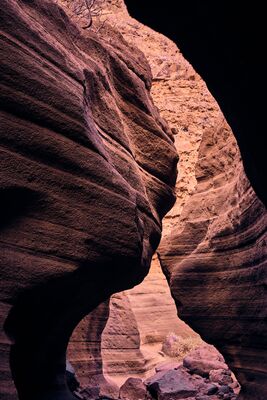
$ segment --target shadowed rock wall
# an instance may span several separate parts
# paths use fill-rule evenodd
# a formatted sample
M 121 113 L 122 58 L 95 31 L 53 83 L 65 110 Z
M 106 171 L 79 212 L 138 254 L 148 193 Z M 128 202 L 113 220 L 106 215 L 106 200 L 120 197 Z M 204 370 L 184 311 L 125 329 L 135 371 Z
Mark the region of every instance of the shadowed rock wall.
M 176 221 L 171 230 L 163 239 L 159 252 L 161 264 L 167 276 L 177 307 L 179 316 L 201 335 L 204 340 L 215 345 L 221 352 L 243 386 L 243 390 L 240 398 L 249 399 L 264 399 L 266 395 L 266 291 L 266 232 L 267 218 L 266 209 L 256 196 L 245 175 L 234 138 L 224 121 L 217 131 L 204 136 L 201 144 L 196 172 L 198 184 L 195 192 L 185 206 L 180 221 Z
M 72 331 L 82 318 L 113 293 L 133 286 L 141 281 L 148 271 L 152 255 L 159 243 L 161 231 L 161 219 L 174 202 L 173 186 L 175 182 L 177 157 L 170 132 L 152 102 L 149 92 L 151 85 L 150 69 L 141 52 L 126 44 L 118 33 L 107 27 L 107 37 L 101 41 L 96 33 L 82 32 L 69 20 L 63 10 L 50 1 L 11 1 L 3 1 L 1 17 L 1 169 L 0 173 L 1 201 L 1 325 L 12 342 L 11 351 L 11 369 L 21 399 L 73 399 L 65 385 L 65 351 Z M 4 334 L 1 338 L 1 399 L 17 398 L 12 388 L 8 363 L 9 343 Z
M 240 399 L 265 399 L 267 395 L 266 286 L 266 209 L 253 190 L 245 175 L 237 146 L 227 124 L 222 120 L 215 130 L 207 131 L 202 140 L 196 170 L 197 186 L 195 192 L 186 204 L 180 219 L 172 219 L 159 250 L 160 260 L 169 282 L 180 316 L 208 341 L 220 349 L 242 385 Z M 172 38 L 204 79 L 217 100 L 232 128 L 239 145 L 247 174 L 259 197 L 266 201 L 265 175 L 266 167 L 263 142 L 265 126 L 264 113 L 260 99 L 264 89 L 260 82 L 261 72 L 266 65 L 262 53 L 264 33 L 260 4 L 247 5 L 233 8 L 233 2 L 183 2 L 174 10 L 177 4 L 170 1 L 163 4 L 149 1 L 142 7 L 137 7 L 134 1 L 128 0 L 129 11 L 138 19 Z M 256 28 L 251 31 L 251 21 L 256 22 Z
M 209 94 L 204 84 L 176 48 L 164 37 L 151 31 L 137 22 L 128 18 L 122 5 L 117 3 L 117 13 L 111 19 L 129 41 L 136 44 L 146 55 L 152 68 L 153 78 L 152 95 L 158 107 L 172 128 L 176 138 L 176 144 L 180 154 L 180 174 L 176 188 L 178 201 L 164 222 L 164 239 L 159 252 L 164 271 L 169 278 L 171 288 L 181 316 L 208 341 L 217 345 L 223 353 L 243 385 L 242 396 L 265 398 L 266 360 L 265 287 L 266 253 L 265 244 L 266 212 L 264 207 L 258 199 L 245 176 L 237 145 L 233 136 L 213 98 Z M 245 143 L 247 135 L 238 130 L 237 134 L 243 153 L 246 148 Z M 247 117 L 253 119 L 254 107 L 251 115 L 240 114 L 234 105 L 232 109 L 244 124 Z M 191 267 L 194 271 L 194 278 L 191 284 Z M 249 288 L 248 296 L 243 295 L 245 288 Z M 212 76 L 212 82 L 207 78 L 209 84 L 217 83 Z M 253 164 L 245 166 L 250 172 Z M 218 82 L 222 82 L 222 76 L 218 74 Z M 245 157 L 246 164 L 251 162 Z M 201 272 L 204 267 L 205 273 Z M 179 307 L 180 302 L 184 305 Z

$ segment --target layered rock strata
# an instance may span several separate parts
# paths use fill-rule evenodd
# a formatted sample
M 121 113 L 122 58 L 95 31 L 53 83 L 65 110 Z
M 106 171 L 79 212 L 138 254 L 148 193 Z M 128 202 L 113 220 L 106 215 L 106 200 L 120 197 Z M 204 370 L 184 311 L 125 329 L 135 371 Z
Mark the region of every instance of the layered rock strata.
M 154 100 L 162 115 L 168 122 L 175 136 L 176 147 L 179 152 L 179 175 L 176 187 L 177 200 L 175 205 L 164 224 L 164 229 L 168 230 L 172 220 L 175 216 L 179 216 L 186 200 L 195 187 L 196 182 L 194 170 L 201 138 L 205 131 L 214 129 L 221 120 L 221 114 L 215 104 L 204 83 L 178 50 L 174 43 L 163 36 L 142 25 L 128 15 L 123 1 L 106 2 L 103 6 L 102 14 L 94 19 L 92 30 L 96 30 L 100 36 L 105 36 L 105 26 L 110 24 L 120 31 L 127 42 L 141 49 L 148 60 L 152 70 L 153 79 L 151 92 Z M 156 257 L 155 257 L 149 274 L 141 285 L 124 294 L 112 296 L 110 307 L 110 319 L 99 341 L 102 341 L 102 356 L 99 352 L 96 357 L 99 361 L 101 367 L 96 374 L 100 376 L 102 368 L 102 358 L 105 373 L 120 383 L 128 376 L 144 376 L 165 358 L 158 353 L 167 334 L 173 332 L 183 337 L 196 335 L 188 326 L 178 319 L 174 303 Z M 81 370 L 81 360 L 83 360 L 83 370 L 88 372 L 88 383 L 91 369 L 88 364 L 90 357 L 86 357 L 86 352 L 81 356 L 71 353 L 70 357 L 74 364 L 80 359 L 76 366 Z M 68 12 L 82 24 L 86 22 L 86 16 L 78 18 L 74 13 L 75 9 L 72 2 L 63 2 Z M 131 337 L 129 344 L 125 345 L 125 337 Z M 117 311 L 126 318 L 123 322 Z M 136 340 L 136 330 L 138 330 L 140 338 Z M 90 329 L 86 340 L 90 340 Z M 116 330 L 116 336 L 113 331 L 112 324 Z M 84 373 L 80 380 L 84 382 Z
M 195 192 L 185 206 L 180 220 L 173 224 L 172 230 L 165 236 L 159 251 L 161 264 L 167 276 L 181 318 L 200 334 L 204 340 L 217 346 L 224 356 L 229 366 L 235 373 L 243 388 L 241 399 L 265 399 L 267 389 L 266 381 L 267 364 L 266 335 L 267 331 L 266 320 L 266 234 L 267 217 L 266 209 L 256 196 L 245 175 L 235 141 L 229 128 L 224 121 L 217 131 L 203 137 L 196 171 L 198 183 Z
M 34 1 L 3 0 L 1 19 L 1 168 L 0 175 L 1 197 L 1 325 L 12 344 L 10 355 L 12 374 L 20 399 L 73 399 L 65 384 L 65 352 L 69 338 L 74 328 L 82 318 L 113 293 L 131 287 L 141 281 L 148 271 L 152 255 L 158 244 L 161 232 L 161 219 L 174 202 L 173 186 L 175 182 L 177 157 L 170 132 L 152 102 L 149 92 L 151 85 L 150 69 L 141 52 L 125 43 L 118 33 L 107 27 L 106 39 L 101 40 L 96 33 L 82 31 L 70 21 L 62 9 L 50 1 Z M 1 338 L 1 399 L 14 399 L 8 365 L 9 342 L 3 334 Z
M 212 109 L 220 117 L 214 129 L 207 129 L 203 136 L 196 167 L 197 186 L 193 195 L 186 203 L 180 218 L 172 217 L 159 252 L 162 266 L 167 277 L 181 317 L 206 340 L 218 346 L 243 386 L 239 399 L 266 399 L 267 393 L 266 290 L 266 209 L 258 198 L 245 175 L 238 148 L 231 131 L 214 102 Z M 175 40 L 206 80 L 219 102 L 237 137 L 247 171 L 253 185 L 262 199 L 265 200 L 262 136 L 260 132 L 264 129 L 263 115 L 255 105 L 255 100 L 262 88 L 254 83 L 252 71 L 260 71 L 264 64 L 251 57 L 247 64 L 243 63 L 247 43 L 245 39 L 251 34 L 247 20 L 251 17 L 261 18 L 258 11 L 250 13 L 245 7 L 241 25 L 242 37 L 237 30 L 230 13 L 217 13 L 210 1 L 192 8 L 190 4 L 182 3 L 179 17 L 186 17 L 178 24 L 174 13 L 170 12 L 172 4 L 156 5 L 148 2 L 144 8 L 130 8 L 142 21 L 155 27 Z M 256 38 L 262 26 L 258 25 L 251 38 Z M 227 1 L 221 10 L 229 10 Z M 230 27 L 222 22 L 230 19 Z M 215 47 L 213 37 L 219 40 Z M 126 1 L 129 5 L 134 2 Z
M 178 3 L 168 0 L 164 3 L 147 0 L 143 7 L 139 7 L 135 0 L 125 0 L 130 14 L 141 22 L 168 37 L 174 41 L 187 59 L 206 82 L 210 91 L 218 102 L 237 139 L 243 160 L 246 173 L 259 198 L 267 205 L 267 192 L 264 184 L 266 175 L 265 138 L 262 133 L 265 129 L 265 102 L 261 101 L 266 91 L 265 81 L 261 79 L 266 69 L 266 58 L 261 50 L 265 47 L 266 27 L 264 20 L 264 5 L 259 2 L 252 4 L 236 3 L 236 8 L 231 1 L 225 0 L 200 2 L 196 0 Z
M 223 353 L 243 385 L 241 397 L 265 399 L 266 395 L 266 333 L 265 314 L 266 246 L 265 242 L 266 218 L 266 210 L 251 187 L 245 175 L 236 142 L 230 129 L 214 100 L 208 93 L 206 87 L 174 46 L 166 39 L 125 16 L 125 10 L 120 2 L 113 2 L 117 9 L 113 21 L 129 41 L 137 44 L 147 56 L 152 67 L 154 80 L 152 92 L 156 103 L 176 134 L 177 139 L 176 143 L 180 150 L 185 142 L 184 152 L 180 151 L 181 157 L 180 170 L 183 177 L 183 155 L 186 160 L 185 165 L 187 184 L 180 179 L 177 186 L 178 202 L 166 221 L 164 240 L 159 252 L 162 265 L 167 276 L 181 316 L 208 341 L 217 345 Z M 259 186 L 257 176 L 250 171 L 253 164 L 247 152 L 247 130 L 250 124 L 243 128 L 248 118 L 253 119 L 249 113 L 240 112 L 233 103 L 226 114 L 235 131 L 245 159 L 246 167 L 255 186 L 262 196 L 263 191 Z M 228 101 L 222 94 L 217 97 L 224 109 Z M 222 76 L 218 76 L 218 82 L 207 79 L 209 84 L 223 85 Z M 255 144 L 252 157 L 255 162 Z M 195 59 L 191 49 L 190 59 Z M 203 69 L 205 77 L 208 67 Z M 192 197 L 188 197 L 189 193 L 194 193 Z M 198 148 L 202 137 L 201 148 Z M 239 88 L 233 85 L 235 91 Z M 162 58 L 157 54 L 164 54 Z

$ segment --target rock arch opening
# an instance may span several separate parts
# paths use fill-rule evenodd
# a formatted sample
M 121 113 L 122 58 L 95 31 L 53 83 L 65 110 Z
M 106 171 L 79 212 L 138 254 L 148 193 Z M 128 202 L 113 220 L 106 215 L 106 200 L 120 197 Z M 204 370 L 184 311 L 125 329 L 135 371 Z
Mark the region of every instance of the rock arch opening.
M 122 1 L 114 1 L 109 4 L 117 9 L 107 13 L 111 21 L 122 33 L 127 40 L 140 48 L 148 59 L 152 70 L 153 80 L 151 92 L 155 103 L 172 129 L 180 158 L 179 173 L 176 189 L 177 203 L 165 219 L 162 241 L 158 251 L 160 262 L 169 281 L 179 311 L 185 320 L 211 343 L 216 343 L 234 369 L 244 386 L 241 398 L 265 398 L 264 368 L 264 356 L 259 357 L 258 345 L 262 346 L 265 329 L 261 323 L 258 331 L 254 324 L 253 311 L 246 313 L 247 302 L 242 296 L 254 274 L 260 274 L 263 283 L 266 254 L 264 247 L 266 220 L 265 208 L 255 194 L 246 177 L 236 140 L 219 107 L 202 80 L 180 53 L 175 44 L 165 37 L 129 18 Z M 241 148 L 247 171 L 262 198 L 264 198 L 259 177 L 253 174 L 245 146 L 241 143 Z M 144 17 L 143 21 L 149 24 L 151 9 L 146 5 L 142 11 L 137 9 L 136 14 Z M 250 292 L 265 297 L 263 285 L 259 291 L 252 285 Z M 258 354 L 259 365 L 252 366 L 253 360 L 247 354 Z M 251 333 L 244 334 L 248 328 L 247 318 L 250 318 Z M 198 53 L 199 59 L 205 60 L 204 55 Z M 234 132 L 241 142 L 240 132 Z M 193 302 L 190 294 L 194 285 Z M 224 85 L 220 76 L 218 85 Z M 258 333 L 253 339 L 254 327 Z M 229 122 L 233 120 L 226 111 Z M 197 59 L 195 64 L 202 71 Z M 238 126 L 233 122 L 233 127 L 238 130 Z M 264 309 L 264 300 L 260 307 Z M 219 311 L 219 304 L 224 304 Z M 158 31 L 161 25 L 157 23 Z M 225 104 L 221 107 L 225 110 Z
M 124 364 L 124 368 L 140 368 L 140 357 L 144 358 L 145 369 L 157 362 L 142 356 L 151 342 L 151 335 L 140 328 L 143 316 L 132 298 L 142 296 L 136 287 L 129 295 L 115 293 L 112 306 L 105 300 L 113 293 L 132 287 L 144 278 L 160 238 L 162 217 L 174 202 L 173 190 L 177 158 L 173 138 L 180 156 L 180 173 L 176 188 L 177 203 L 165 220 L 162 240 L 151 273 L 158 274 L 160 264 L 166 276 L 179 313 L 207 342 L 216 344 L 243 385 L 239 400 L 266 399 L 266 244 L 266 210 L 252 188 L 245 174 L 235 138 L 220 109 L 201 80 L 173 42 L 129 17 L 123 0 L 106 1 L 106 8 L 95 23 L 96 30 L 82 33 L 54 3 L 59 3 L 69 12 L 69 0 L 4 1 L 3 14 L 4 83 L 3 118 L 5 128 L 1 137 L 1 188 L 16 187 L 13 195 L 22 189 L 34 194 L 34 202 L 30 207 L 28 194 L 19 209 L 20 225 L 15 224 L 15 211 L 0 232 L 0 241 L 3 251 L 4 280 L 1 284 L 1 323 L 6 320 L 6 330 L 16 343 L 9 343 L 5 335 L 1 336 L 1 364 L 4 400 L 17 399 L 10 387 L 11 378 L 7 366 L 8 348 L 13 345 L 13 372 L 21 399 L 44 395 L 45 399 L 72 398 L 65 381 L 65 351 L 71 331 L 88 312 L 94 310 L 78 325 L 69 344 L 69 359 L 76 367 L 80 379 L 90 383 L 84 396 L 98 398 L 102 387 L 111 398 L 118 394 L 118 385 L 103 374 L 103 367 L 111 374 L 121 345 L 117 338 L 124 335 L 123 350 L 135 350 L 135 357 Z M 166 378 L 187 385 L 186 397 L 198 398 L 199 393 L 183 373 L 178 380 L 173 368 Z M 264 197 L 254 170 L 249 168 L 247 153 L 241 145 L 246 168 L 259 195 Z M 157 394 L 166 383 L 151 380 L 151 393 Z M 52 352 L 56 357 L 48 366 L 49 386 L 42 372 Z M 213 379 L 222 379 L 222 386 L 229 386 L 229 372 L 220 377 L 213 372 Z M 155 338 L 163 333 L 155 334 L 154 320 L 146 321 Z M 36 374 L 36 392 L 31 391 L 31 373 Z M 224 398 L 235 396 L 229 391 L 219 395 Z M 38 303 L 40 299 L 42 314 L 37 315 Z M 68 372 L 73 379 L 72 366 L 67 364 Z M 36 343 L 41 356 L 35 357 Z M 76 302 L 69 297 L 72 288 Z M 193 360 L 186 360 L 189 371 Z M 167 284 L 160 283 L 164 294 Z M 64 327 L 64 336 L 56 335 Z M 130 388 L 136 385 L 137 381 L 130 381 Z M 91 367 L 83 370 L 84 361 Z M 242 144 L 242 135 L 235 133 Z M 150 286 L 163 279 L 158 277 Z M 111 345 L 115 361 L 111 360 Z M 252 152 L 255 160 L 256 145 Z M 47 391 L 52 381 L 52 391 Z M 108 360 L 103 363 L 105 353 Z

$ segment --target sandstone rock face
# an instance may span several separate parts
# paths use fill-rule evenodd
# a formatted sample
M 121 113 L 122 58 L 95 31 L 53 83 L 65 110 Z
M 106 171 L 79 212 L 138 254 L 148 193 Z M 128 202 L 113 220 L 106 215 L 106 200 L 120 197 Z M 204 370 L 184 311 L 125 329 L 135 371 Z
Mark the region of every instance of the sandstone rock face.
M 175 181 L 177 157 L 170 132 L 152 102 L 149 92 L 151 84 L 150 69 L 141 52 L 125 43 L 119 35 L 106 26 L 107 37 L 100 40 L 96 33 L 82 32 L 67 17 L 63 10 L 50 1 L 3 1 L 1 19 L 1 169 L 0 173 L 1 201 L 1 325 L 11 341 L 11 369 L 21 399 L 73 399 L 65 385 L 65 352 L 69 338 L 74 328 L 83 317 L 113 293 L 131 287 L 142 280 L 148 271 L 152 255 L 158 244 L 161 232 L 161 219 L 174 202 L 173 186 Z M 4 334 L 1 338 L 1 399 L 9 400 L 17 397 L 12 392 L 10 374 L 7 361 L 10 343 Z
M 103 373 L 102 349 L 101 338 L 109 316 L 109 299 L 98 306 L 87 316 L 82 320 L 74 331 L 69 341 L 67 357 L 70 359 L 76 373 L 81 389 L 86 389 L 86 395 L 97 392 L 99 395 L 94 397 L 96 398 L 100 396 L 111 396 L 118 397 L 119 392 L 119 388 L 115 383 L 110 381 Z M 114 330 L 116 326 L 120 329 L 119 321 L 117 320 L 118 324 L 114 326 Z M 132 334 L 131 338 L 135 336 Z
M 164 3 L 147 0 L 143 7 L 139 7 L 135 0 L 125 0 L 129 13 L 139 21 L 172 39 L 207 84 L 210 91 L 218 102 L 237 139 L 244 163 L 245 170 L 254 189 L 261 200 L 267 205 L 267 192 L 264 184 L 266 174 L 265 139 L 262 133 L 265 129 L 265 106 L 261 100 L 266 90 L 266 82 L 261 79 L 266 70 L 266 58 L 262 49 L 265 45 L 266 27 L 264 20 L 264 5 L 259 3 L 247 6 L 233 7 L 232 1 L 219 0 L 215 3 L 213 0 L 185 2 L 178 3 L 168 0 Z M 251 23 L 254 23 L 254 29 L 251 29 Z
M 190 356 L 194 358 L 195 362 L 203 365 L 199 370 L 185 367 L 185 362 L 187 357 L 183 359 L 184 365 L 171 366 L 170 364 L 148 378 L 144 382 L 153 398 L 160 399 L 176 400 L 180 399 L 201 400 L 236 400 L 239 390 L 239 386 L 234 376 L 231 376 L 231 372 L 225 364 L 225 369 L 213 370 L 209 377 L 205 372 L 206 378 L 203 375 L 203 370 L 209 370 L 211 360 L 219 366 L 218 360 L 223 361 L 222 357 L 214 347 L 209 345 L 204 345 L 191 352 Z M 226 377 L 228 378 L 226 382 Z
M 167 400 L 178 399 L 176 400 L 192 397 L 197 394 L 197 389 L 193 384 L 189 374 L 187 374 L 182 368 L 177 370 L 172 370 L 160 372 L 153 377 L 146 381 L 148 387 L 151 394 L 155 396 L 159 400 Z
M 131 46 L 137 46 L 145 55 L 148 60 L 152 70 L 152 86 L 151 91 L 153 98 L 162 115 L 168 122 L 175 136 L 175 144 L 179 152 L 179 178 L 176 188 L 177 201 L 171 214 L 163 225 L 166 231 L 174 215 L 180 215 L 183 205 L 196 184 L 194 169 L 197 158 L 197 152 L 203 132 L 207 129 L 215 129 L 218 122 L 217 115 L 214 116 L 214 100 L 210 95 L 204 83 L 185 60 L 175 45 L 170 40 L 146 27 L 129 17 L 123 1 L 116 0 L 104 3 L 102 15 L 95 18 L 91 29 L 97 31 L 100 37 L 105 37 L 106 23 L 115 26 Z M 112 296 L 110 304 L 109 320 L 101 338 L 101 353 L 94 353 L 99 363 L 100 367 L 96 373 L 101 381 L 100 375 L 103 366 L 104 373 L 120 384 L 129 376 L 138 376 L 145 377 L 157 364 L 165 359 L 159 352 L 163 341 L 168 333 L 173 332 L 183 337 L 197 336 L 187 325 L 177 318 L 177 311 L 165 278 L 161 270 L 157 256 L 154 256 L 149 274 L 142 283 L 129 291 Z M 89 366 L 90 360 L 95 363 L 89 350 L 87 358 L 85 347 L 82 356 L 73 354 L 77 342 L 71 346 L 70 358 L 76 367 L 78 374 L 83 371 L 80 379 L 83 385 L 89 382 L 94 367 Z M 75 2 L 60 1 L 73 18 L 83 25 L 87 15 L 76 16 L 75 11 Z M 90 328 L 86 331 L 90 337 Z
M 178 332 L 185 336 L 194 335 L 190 328 L 177 318 L 177 313 L 174 302 L 170 295 L 168 284 L 162 272 L 157 258 L 153 259 L 150 272 L 143 282 L 132 289 L 123 293 L 114 295 L 111 297 L 109 319 L 102 336 L 102 352 L 104 372 L 113 379 L 120 383 L 128 376 L 136 376 L 145 377 L 159 363 L 165 360 L 164 354 L 161 354 L 162 344 L 166 336 L 169 332 Z
M 201 80 L 171 42 L 127 17 L 122 1 L 107 2 L 114 14 L 110 17 L 128 41 L 137 44 L 149 60 L 154 78 L 152 89 L 154 99 L 162 114 L 170 124 L 176 137 L 176 145 L 180 154 L 180 178 L 177 184 L 178 201 L 165 221 L 164 240 L 159 252 L 162 264 L 167 276 L 181 316 L 207 340 L 219 347 L 243 384 L 242 398 L 266 398 L 266 356 L 265 291 L 266 249 L 264 231 L 266 227 L 266 211 L 253 191 L 244 173 L 238 149 L 232 134 L 221 112 Z M 258 145 L 251 142 L 250 120 L 256 121 L 245 108 L 236 109 L 242 102 L 237 100 L 236 95 L 232 96 L 222 92 L 229 87 L 222 82 L 230 76 L 209 76 L 209 63 L 204 61 L 201 70 L 211 86 L 223 89 L 217 97 L 225 108 L 229 99 L 234 98 L 234 102 L 228 107 L 226 115 L 234 128 L 239 141 L 247 170 L 259 194 L 264 194 L 257 182 L 262 181 L 262 169 L 258 169 L 258 177 L 250 170 L 257 158 L 255 154 Z M 139 15 L 153 14 L 147 4 L 140 9 Z M 189 51 L 190 59 L 198 61 L 193 53 L 198 46 Z M 190 43 L 187 39 L 186 45 L 181 41 L 183 50 Z M 167 8 L 161 8 L 160 13 L 169 12 Z M 253 116 L 259 114 L 251 107 Z M 246 149 L 254 149 L 250 156 Z M 247 97 L 243 93 L 242 100 Z
M 207 345 L 196 349 L 192 351 L 184 358 L 183 362 L 183 366 L 187 368 L 192 374 L 196 374 L 204 377 L 208 377 L 211 371 L 222 370 L 227 370 L 228 368 L 224 361 L 223 357 L 221 355 L 214 347 Z
M 124 400 L 150 400 L 152 399 L 148 392 L 146 387 L 142 381 L 141 379 L 135 378 L 129 378 L 120 389 L 119 399 Z
M 266 366 L 266 335 L 267 331 L 266 320 L 266 226 L 267 220 L 266 209 L 256 196 L 245 175 L 234 138 L 224 121 L 217 131 L 203 136 L 196 170 L 198 183 L 195 192 L 185 206 L 180 220 L 173 224 L 172 231 L 165 237 L 159 250 L 161 263 L 168 278 L 172 292 L 175 298 L 180 317 L 201 335 L 204 340 L 215 345 L 221 351 L 230 367 L 235 373 L 243 389 L 239 398 L 263 400 L 266 396 Z
M 266 210 L 253 191 L 245 175 L 234 145 L 220 143 L 219 135 L 224 135 L 226 143 L 229 139 L 224 134 L 228 129 L 223 121 L 218 126 L 218 132 L 209 132 L 203 137 L 197 169 L 198 181 L 196 193 L 187 204 L 180 220 L 172 220 L 170 228 L 172 232 L 163 243 L 161 253 L 162 264 L 169 279 L 181 316 L 207 340 L 218 345 L 225 355 L 231 366 L 235 365 L 239 371 L 238 376 L 243 384 L 243 390 L 240 398 L 266 398 L 266 306 L 266 243 Z M 222 26 L 223 18 L 233 14 L 222 12 L 218 21 L 218 12 L 214 8 L 215 2 L 200 3 L 194 8 L 188 3 L 181 4 L 178 23 L 175 13 L 171 13 L 171 1 L 163 7 L 153 4 L 153 17 L 151 13 L 152 3 L 147 2 L 145 7 L 135 9 L 132 0 L 127 0 L 127 4 L 144 23 L 150 23 L 159 30 L 175 39 L 189 58 L 207 80 L 233 128 L 241 149 L 247 173 L 261 198 L 266 200 L 266 191 L 263 184 L 265 167 L 263 163 L 264 158 L 261 132 L 265 125 L 260 108 L 256 107 L 255 98 L 260 97 L 261 85 L 256 85 L 252 77 L 257 75 L 264 64 L 258 57 L 252 57 L 245 67 L 241 64 L 247 44 L 254 37 L 260 38 L 265 36 L 258 33 L 263 25 L 257 23 L 257 29 L 251 34 L 248 21 L 252 16 L 261 19 L 258 7 L 255 14 L 245 11 L 241 26 L 244 35 L 237 36 L 233 17 L 230 23 Z M 216 34 L 218 39 L 218 45 L 214 46 L 212 41 Z M 198 296 L 195 291 L 191 292 L 191 286 L 198 286 Z M 257 138 L 250 133 L 256 131 Z M 240 53 L 235 51 L 240 45 Z M 186 24 L 190 20 L 190 29 Z M 227 26 L 228 33 L 223 29 Z
M 111 297 L 110 302 L 103 303 L 90 313 L 76 328 L 70 340 L 68 348 L 68 357 L 75 369 L 78 378 L 82 387 L 94 387 L 97 383 L 103 394 L 118 395 L 118 389 L 113 382 L 120 386 L 130 375 L 143 378 L 151 374 L 157 364 L 169 358 L 161 352 L 162 343 L 167 333 L 172 331 L 181 333 L 185 337 L 192 335 L 191 329 L 181 321 L 177 319 L 176 310 L 173 300 L 170 295 L 168 284 L 160 268 L 158 260 L 154 259 L 149 274 L 142 283 L 131 290 L 115 294 Z
M 152 68 L 153 78 L 152 93 L 155 102 L 173 130 L 176 145 L 180 155 L 179 178 L 176 186 L 178 201 L 164 222 L 164 241 L 159 252 L 163 267 L 169 280 L 179 310 L 183 307 L 181 316 L 207 340 L 218 345 L 231 366 L 235 365 L 239 370 L 238 376 L 244 385 L 241 396 L 266 398 L 266 325 L 265 321 L 266 299 L 265 287 L 266 273 L 266 211 L 252 189 L 245 175 L 236 142 L 218 106 L 199 77 L 181 55 L 175 45 L 170 45 L 170 41 L 133 20 L 127 20 L 119 14 L 114 19 L 128 41 L 137 44 L 147 57 Z M 179 35 L 186 40 L 178 43 L 203 74 L 226 113 L 241 147 L 246 169 L 259 194 L 264 198 L 262 156 L 261 137 L 251 142 L 251 132 L 263 130 L 257 125 L 251 126 L 251 120 L 260 123 L 259 112 L 251 102 L 255 96 L 248 97 L 242 90 L 242 85 L 236 85 L 237 74 L 212 76 L 208 62 L 202 62 L 194 47 L 190 46 L 190 38 Z M 230 57 L 237 62 L 235 68 L 239 68 L 237 57 L 232 51 L 232 43 L 226 42 L 231 56 L 221 60 L 221 54 L 214 54 L 228 71 Z M 253 80 L 238 70 L 238 80 L 247 82 L 249 93 L 255 93 Z M 157 11 L 158 4 L 150 8 L 147 2 L 145 7 L 139 8 L 138 14 L 148 17 Z M 254 71 L 256 63 L 251 60 L 246 69 Z M 170 17 L 168 7 L 161 7 L 159 15 L 163 16 L 166 11 Z M 232 94 L 228 91 L 232 75 L 236 81 L 232 86 Z M 165 26 L 160 16 L 157 27 Z M 194 19 L 199 10 L 190 10 Z M 183 21 L 179 27 L 175 21 L 176 29 L 184 29 Z M 187 10 L 188 5 L 184 4 L 181 11 Z M 191 292 L 194 285 L 199 289 Z M 115 1 L 118 13 L 119 2 Z M 125 13 L 123 6 L 120 12 Z

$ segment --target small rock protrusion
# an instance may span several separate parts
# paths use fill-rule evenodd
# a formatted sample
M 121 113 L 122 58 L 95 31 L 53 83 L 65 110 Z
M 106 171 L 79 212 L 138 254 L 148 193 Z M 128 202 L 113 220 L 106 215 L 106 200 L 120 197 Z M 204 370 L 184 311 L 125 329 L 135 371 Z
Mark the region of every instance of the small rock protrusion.
M 221 385 L 228 385 L 234 382 L 231 376 L 231 372 L 228 370 L 223 369 L 219 369 L 217 370 L 211 370 L 209 374 L 209 378 L 211 382 L 215 382 L 220 384 Z
M 120 389 L 119 398 L 122 400 L 148 400 L 149 398 L 146 387 L 143 382 L 140 378 L 128 378 L 125 382 L 121 387 Z
M 213 384 L 209 384 L 207 387 L 206 392 L 206 394 L 210 396 L 211 395 L 216 394 L 218 391 L 218 386 L 217 386 Z

